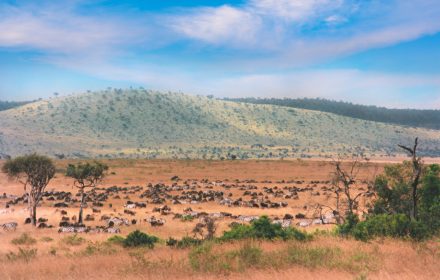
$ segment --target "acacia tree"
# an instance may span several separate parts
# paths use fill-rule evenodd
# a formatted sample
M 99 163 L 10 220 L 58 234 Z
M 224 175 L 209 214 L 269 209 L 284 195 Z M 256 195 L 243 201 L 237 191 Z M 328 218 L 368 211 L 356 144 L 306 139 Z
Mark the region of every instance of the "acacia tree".
M 105 177 L 105 171 L 108 170 L 108 166 L 102 163 L 96 161 L 92 163 L 78 163 L 77 165 L 69 164 L 67 168 L 66 176 L 70 177 L 74 179 L 74 186 L 78 188 L 81 197 L 80 208 L 79 213 L 78 224 L 83 224 L 83 209 L 85 204 L 86 196 L 85 188 L 95 188 L 98 183 Z
M 419 198 L 418 189 L 418 187 L 420 183 L 420 178 L 422 174 L 423 168 L 423 163 L 421 158 L 417 156 L 418 138 L 415 138 L 414 146 L 412 148 L 407 146 L 399 145 L 398 146 L 403 149 L 406 150 L 410 157 L 411 157 L 413 172 L 411 180 L 412 198 L 412 205 L 411 218 L 413 219 L 417 219 L 418 217 L 418 211 L 417 207 L 418 207 L 417 203 Z
M 51 159 L 47 157 L 35 154 L 9 159 L 2 168 L 2 171 L 11 177 L 17 179 L 20 183 L 24 185 L 24 191 L 27 192 L 30 215 L 32 225 L 35 226 L 37 221 L 36 216 L 36 210 L 39 203 L 40 202 L 45 189 L 49 182 L 55 176 L 55 167 Z

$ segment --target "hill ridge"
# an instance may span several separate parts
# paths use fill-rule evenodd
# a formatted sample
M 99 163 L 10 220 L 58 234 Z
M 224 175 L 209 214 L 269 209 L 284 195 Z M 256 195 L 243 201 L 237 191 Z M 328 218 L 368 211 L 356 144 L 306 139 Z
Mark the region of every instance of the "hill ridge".
M 247 104 L 179 93 L 167 93 L 138 89 L 121 90 L 116 88 L 102 91 L 92 92 L 40 101 L 9 110 L 0 112 L 0 152 L 12 156 L 33 152 L 70 157 L 125 157 L 158 158 L 202 158 L 211 159 L 234 158 L 278 158 L 327 157 L 337 153 L 375 155 L 390 155 L 402 152 L 395 146 L 399 143 L 410 143 L 416 135 L 422 139 L 421 152 L 427 155 L 438 155 L 440 144 L 440 131 L 405 127 L 344 117 L 330 113 L 270 105 Z

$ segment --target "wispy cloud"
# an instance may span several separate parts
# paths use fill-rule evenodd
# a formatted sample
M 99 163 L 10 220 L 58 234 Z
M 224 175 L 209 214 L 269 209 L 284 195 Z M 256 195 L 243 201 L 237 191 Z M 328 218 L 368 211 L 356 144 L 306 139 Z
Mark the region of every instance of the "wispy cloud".
M 399 108 L 415 107 L 424 108 L 435 108 L 440 109 L 440 102 L 427 102 L 428 96 L 440 96 L 440 75 L 393 74 L 378 72 L 362 71 L 354 69 L 339 69 L 337 70 L 319 70 L 297 71 L 280 74 L 268 74 L 246 75 L 209 81 L 201 85 L 199 91 L 205 91 L 224 97 L 265 97 L 292 98 L 315 97 L 326 98 L 380 106 L 389 106 Z M 431 88 L 429 92 L 419 90 L 427 87 Z
M 428 86 L 432 97 L 440 94 L 437 75 L 409 74 L 405 75 L 382 72 L 358 71 L 354 65 L 352 69 L 327 70 L 317 71 L 313 67 L 324 62 L 375 48 L 390 46 L 440 32 L 440 5 L 437 0 L 401 0 L 379 1 L 345 0 L 248 0 L 239 5 L 227 5 L 172 9 L 158 12 L 132 9 L 121 14 L 104 10 L 80 9 L 91 0 L 43 1 L 15 1 L 16 4 L 0 3 L 0 48 L 35 52 L 33 59 L 103 79 L 118 81 L 126 81 L 162 89 L 192 91 L 198 93 L 214 93 L 220 96 L 283 96 L 294 97 L 303 96 L 332 98 L 403 107 L 410 102 L 417 102 L 408 92 L 419 92 L 419 88 Z M 396 102 L 400 98 L 407 101 Z

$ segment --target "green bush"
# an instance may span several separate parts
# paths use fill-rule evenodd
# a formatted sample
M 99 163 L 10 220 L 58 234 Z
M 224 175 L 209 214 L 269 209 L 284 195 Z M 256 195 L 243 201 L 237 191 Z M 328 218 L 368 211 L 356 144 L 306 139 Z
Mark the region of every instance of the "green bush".
M 252 239 L 265 239 L 269 240 L 278 239 L 287 240 L 291 239 L 298 240 L 308 240 L 311 236 L 306 233 L 299 230 L 291 227 L 287 228 L 282 228 L 280 224 L 273 224 L 267 216 L 263 216 L 258 219 L 254 221 L 249 225 L 244 225 L 240 224 L 236 225 L 229 231 L 225 231 L 220 239 L 225 241 L 229 240 Z
M 340 227 L 340 232 L 354 236 L 358 240 L 366 241 L 378 237 L 392 237 L 396 238 L 409 237 L 416 240 L 422 240 L 427 238 L 430 236 L 428 228 L 421 222 L 417 221 L 411 221 L 406 215 L 402 214 L 386 215 L 388 214 L 380 214 L 368 217 L 365 221 L 359 222 L 354 225 L 347 225 L 348 222 Z M 348 227 L 351 229 L 347 232 Z
M 182 249 L 197 246 L 201 245 L 203 241 L 199 239 L 194 238 L 187 236 L 185 238 L 184 236 L 181 240 L 177 240 L 173 238 L 169 238 L 166 242 L 166 245 L 172 247 L 176 247 L 174 248 Z
M 151 248 L 153 248 L 155 243 L 159 242 L 159 238 L 155 237 L 156 236 L 151 236 L 138 230 L 132 232 L 127 236 L 123 242 L 123 246 L 126 247 L 138 247 L 143 246 Z
M 182 222 L 190 222 L 194 220 L 194 216 L 190 215 L 184 215 L 180 218 Z

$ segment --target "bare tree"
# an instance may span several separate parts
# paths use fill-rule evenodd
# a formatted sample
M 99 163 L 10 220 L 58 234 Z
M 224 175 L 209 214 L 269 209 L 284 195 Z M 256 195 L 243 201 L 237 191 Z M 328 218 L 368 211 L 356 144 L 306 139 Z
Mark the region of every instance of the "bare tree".
M 346 201 L 345 216 L 354 215 L 356 210 L 358 209 L 359 199 L 366 196 L 371 190 L 372 185 L 367 183 L 367 190 L 360 190 L 360 188 L 355 188 L 361 181 L 358 177 L 365 163 L 368 163 L 368 160 L 364 158 L 354 158 L 348 161 L 339 157 L 337 160 L 333 160 L 334 170 L 332 173 L 333 177 L 332 184 L 332 189 L 335 195 L 336 202 L 335 205 L 335 210 L 337 214 L 335 216 L 338 224 L 343 222 L 344 217 L 340 216 L 341 210 L 341 204 L 342 200 Z M 328 206 L 327 207 L 332 208 Z
M 418 187 L 420 182 L 420 178 L 422 173 L 423 167 L 423 163 L 421 158 L 417 156 L 418 138 L 415 138 L 414 146 L 412 147 L 413 148 L 402 145 L 397 145 L 401 148 L 407 151 L 411 159 L 413 167 L 413 172 L 411 180 L 412 198 L 412 209 L 411 218 L 413 219 L 417 219 L 418 212 L 417 210 L 418 192 Z
M 67 169 L 66 176 L 74 178 L 74 186 L 78 188 L 81 198 L 79 214 L 78 220 L 78 224 L 83 224 L 83 209 L 85 204 L 86 196 L 85 188 L 95 188 L 98 183 L 103 179 L 105 175 L 105 171 L 108 170 L 108 166 L 99 162 L 95 161 L 94 163 L 80 163 L 76 165 L 69 164 Z
M 37 207 L 42 198 L 45 189 L 49 182 L 55 176 L 55 167 L 51 159 L 47 157 L 34 154 L 28 155 L 9 160 L 3 165 L 2 171 L 6 173 L 11 177 L 17 179 L 24 187 L 24 191 L 27 192 L 30 215 L 32 225 L 35 226 L 37 221 L 36 214 Z

